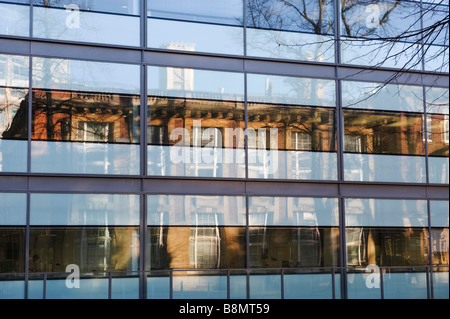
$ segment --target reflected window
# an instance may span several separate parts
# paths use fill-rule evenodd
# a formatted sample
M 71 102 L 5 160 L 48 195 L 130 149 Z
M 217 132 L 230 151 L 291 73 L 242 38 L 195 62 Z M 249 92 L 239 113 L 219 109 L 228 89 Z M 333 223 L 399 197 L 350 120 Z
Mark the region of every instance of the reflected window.
M 149 258 L 148 266 L 149 270 L 178 269 L 186 270 L 191 269 L 212 269 L 245 268 L 245 227 L 214 227 L 206 226 L 176 227 L 154 226 L 148 228 L 148 232 L 149 236 L 148 240 Z
M 432 228 L 431 232 L 432 248 L 432 254 L 433 266 L 437 266 L 436 270 L 448 271 L 449 261 L 449 228 Z M 438 266 L 446 266 L 447 268 L 438 269 Z
M 345 132 L 344 140 L 345 152 L 353 152 L 373 154 L 417 155 L 424 155 L 423 124 L 423 116 L 419 114 L 402 112 L 375 111 L 369 110 L 354 110 L 346 109 L 343 111 Z
M 331 267 L 339 265 L 339 247 L 338 243 L 339 233 L 337 227 L 250 227 L 249 232 L 250 266 L 257 268 L 281 268 L 316 267 Z
M 70 264 L 75 264 L 79 266 L 81 272 L 119 271 L 138 270 L 139 252 L 139 232 L 137 227 L 69 227 L 61 228 L 54 227 L 50 228 L 32 228 L 30 231 L 30 255 L 35 260 L 30 265 L 29 272 L 65 272 L 66 266 Z
M 426 228 L 363 228 L 346 228 L 347 255 L 347 262 L 348 266 L 363 267 L 373 264 L 380 266 L 423 266 L 428 264 L 429 245 L 428 244 L 428 233 Z
M 277 105 L 253 103 L 248 103 L 249 148 L 288 150 L 317 151 L 329 151 L 333 152 L 336 150 L 335 121 L 335 113 L 334 109 L 329 108 Z
M 148 141 L 150 145 L 159 145 L 172 146 L 176 144 L 180 145 L 202 147 L 206 146 L 215 147 L 243 148 L 244 132 L 245 125 L 244 116 L 244 107 L 242 103 L 223 101 L 189 99 L 156 97 L 149 97 L 148 101 L 149 107 L 149 118 Z
M 133 95 L 106 93 L 96 93 L 73 91 L 45 90 L 35 89 L 33 93 L 33 107 L 32 140 L 63 141 L 103 142 L 116 143 L 139 143 L 139 110 L 140 100 L 139 96 Z
M 428 151 L 428 155 L 433 156 L 449 157 L 449 116 L 444 114 L 427 114 L 427 133 Z
M 0 139 L 27 139 L 28 87 L 28 58 L 9 55 L 0 55 Z

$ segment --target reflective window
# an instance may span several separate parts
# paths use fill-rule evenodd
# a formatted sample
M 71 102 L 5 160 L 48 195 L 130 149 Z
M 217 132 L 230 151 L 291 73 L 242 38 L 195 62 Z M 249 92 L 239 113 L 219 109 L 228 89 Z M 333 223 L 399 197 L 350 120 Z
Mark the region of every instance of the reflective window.
M 1 14 L 0 25 L 0 34 L 14 36 L 29 36 L 30 7 L 27 5 L 29 1 L 5 1 L 8 2 L 17 3 L 19 4 L 4 3 L 0 3 L 0 10 Z
M 0 225 L 26 225 L 26 215 L 27 197 L 25 193 L 0 193 Z
M 376 199 L 348 198 L 345 201 L 345 206 L 346 226 L 369 226 L 386 227 L 393 226 L 416 227 L 424 227 L 428 225 L 427 205 L 425 200 L 398 200 Z
M 428 157 L 429 177 L 430 183 L 448 184 L 449 180 L 449 96 L 449 92 L 448 88 L 429 87 L 425 88 L 426 92 L 427 122 L 427 132 L 426 137 L 428 145 Z
M 81 272 L 124 271 L 138 270 L 139 260 L 139 232 L 138 227 L 113 227 L 109 226 L 101 227 L 75 227 L 32 227 L 30 231 L 29 272 L 65 272 L 67 265 L 74 264 L 78 266 Z
M 253 226 L 249 228 L 249 253 L 250 267 L 257 268 L 287 268 L 310 267 L 331 267 L 339 265 L 339 231 L 337 227 L 259 227 Z
M 33 69 L 32 150 L 32 171 L 47 172 L 117 174 L 138 174 L 139 170 L 140 102 L 139 89 L 139 66 L 133 65 L 41 58 L 33 58 Z
M 286 104 L 290 105 L 335 107 L 336 103 L 335 85 L 335 81 L 310 78 L 304 78 L 289 76 L 282 76 L 263 74 L 247 74 L 247 87 L 248 101 L 258 103 Z
M 243 101 L 244 79 L 243 74 L 224 72 L 207 71 L 190 69 L 149 67 L 148 108 L 148 124 L 147 128 L 148 144 L 148 175 L 179 176 L 236 177 L 245 177 L 245 155 L 244 146 L 245 114 Z
M 179 269 L 185 270 L 192 269 L 214 269 L 245 268 L 246 234 L 244 227 L 228 227 L 208 225 L 200 226 L 182 227 L 153 226 L 148 228 L 148 237 L 147 245 L 148 257 L 147 270 L 154 270 Z
M 384 110 L 410 112 L 423 112 L 424 108 L 423 103 L 423 88 L 419 86 L 401 85 L 367 82 L 342 81 L 342 102 L 344 108 L 366 109 L 375 110 Z
M 165 1 L 157 0 L 148 0 L 148 47 L 187 51 L 210 52 L 228 54 L 243 55 L 243 32 L 242 23 L 243 5 L 242 0 L 234 0 L 225 2 L 217 1 L 196 0 L 187 2 L 178 0 Z
M 207 225 L 211 226 L 238 225 L 244 226 L 246 223 L 245 197 L 223 196 L 206 196 L 184 195 L 148 195 L 148 214 L 147 225 Z
M 115 13 L 127 15 L 139 15 L 140 9 L 140 0 L 97 0 L 93 1 L 75 0 L 33 0 L 34 6 L 42 6 L 50 8 L 61 8 L 65 9 L 71 6 L 76 6 L 79 10 L 88 11 Z
M 251 0 L 246 2 L 247 40 L 247 54 L 251 56 L 257 56 L 327 62 L 334 62 L 334 40 L 327 34 L 333 34 L 334 12 L 333 1 L 303 1 L 299 2 L 291 1 L 271 1 Z
M 30 195 L 30 225 L 92 225 L 139 225 L 139 218 L 140 212 L 138 195 L 106 194 L 40 194 L 34 193 Z
M 410 69 L 422 69 L 421 50 L 415 43 L 421 34 L 416 31 L 421 29 L 421 2 L 383 0 L 375 1 L 346 0 L 342 2 L 340 10 L 341 26 L 340 32 L 343 37 L 342 50 L 342 59 L 344 63 L 398 68 L 403 67 Z
M 423 115 L 403 112 L 376 111 L 368 110 L 356 110 L 346 109 L 343 111 L 344 123 L 344 151 L 349 152 L 377 154 L 416 155 L 424 155 L 423 124 Z
M 279 197 L 259 197 L 251 196 L 249 199 L 249 225 L 254 226 L 319 226 L 337 226 L 339 217 L 338 200 L 334 198 L 323 198 Z
M 27 148 L 26 144 L 28 124 L 28 98 L 29 76 L 29 61 L 28 57 L 0 54 L 0 172 L 21 172 L 26 171 L 27 165 Z
M 333 81 L 315 79 L 249 74 L 248 79 L 248 127 L 247 131 L 249 152 L 249 178 L 312 179 L 336 179 L 336 123 L 334 107 L 335 103 L 335 86 Z M 331 106 L 329 108 L 315 106 Z
M 33 10 L 33 36 L 39 38 L 44 38 L 73 41 L 90 42 L 120 45 L 139 46 L 140 42 L 140 21 L 139 17 L 140 7 L 140 1 L 117 0 L 111 1 L 76 1 L 71 0 L 63 1 L 49 1 L 35 0 Z
M 412 227 L 397 228 L 393 227 L 386 228 L 380 227 L 347 227 L 346 232 L 347 265 L 351 267 L 365 267 L 369 265 L 388 266 L 404 266 L 405 268 L 396 269 L 392 267 L 391 271 L 411 271 L 406 267 L 415 266 L 424 266 L 429 264 L 429 249 L 428 232 L 426 228 Z
M 12 227 L 5 227 L 1 226 L 0 229 L 0 274 L 9 273 L 20 273 L 24 272 L 25 253 L 25 227 L 20 228 Z

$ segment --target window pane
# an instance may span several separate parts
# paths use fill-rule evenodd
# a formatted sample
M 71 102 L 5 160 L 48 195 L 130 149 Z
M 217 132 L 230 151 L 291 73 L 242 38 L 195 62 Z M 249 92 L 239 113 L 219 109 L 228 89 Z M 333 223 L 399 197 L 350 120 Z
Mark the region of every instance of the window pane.
M 419 86 L 414 86 L 387 84 L 380 83 L 366 82 L 342 81 L 342 99 L 343 107 L 349 108 L 391 111 L 416 112 L 423 112 L 423 89 Z
M 449 227 L 446 228 L 432 228 L 431 232 L 432 250 L 432 260 L 434 268 L 433 267 L 434 271 L 439 272 L 448 272 L 449 270 L 448 265 L 449 267 Z
M 335 82 L 331 80 L 326 80 L 310 78 L 304 78 L 288 76 L 283 76 L 255 74 L 247 74 L 247 81 L 248 101 L 259 103 L 285 104 L 307 106 L 328 106 L 333 107 L 336 105 Z
M 244 226 L 246 223 L 246 218 L 245 197 L 219 196 L 200 196 L 178 195 L 148 195 L 148 219 L 147 224 L 156 226 L 163 225 L 198 225 L 209 226 L 240 225 Z
M 147 14 L 152 17 L 164 18 L 188 21 L 196 21 L 235 25 L 239 25 L 242 23 L 243 5 L 243 0 L 230 0 L 226 2 L 215 0 L 192 0 L 188 2 L 181 0 L 147 0 L 148 11 Z
M 427 205 L 425 200 L 396 200 L 374 199 L 361 199 L 346 199 L 345 204 L 346 226 L 368 226 L 389 227 L 393 226 L 416 227 L 426 227 L 428 223 Z
M 245 126 L 243 96 L 244 82 L 243 74 L 226 72 L 207 71 L 190 69 L 149 67 L 148 106 L 148 171 L 148 175 L 177 176 L 231 177 L 245 177 L 245 171 L 244 130 Z
M 148 66 L 148 96 L 171 97 L 181 97 L 186 98 L 211 100 L 234 101 L 244 101 L 244 75 L 241 73 L 214 71 L 196 69 L 192 69 L 168 67 L 158 67 Z
M 29 26 L 30 8 L 26 4 L 22 5 L 11 4 L 5 3 L 0 3 L 0 10 L 1 14 L 0 25 L 0 34 L 6 35 L 19 36 L 29 36 Z M 21 1 L 7 1 L 10 2 L 23 2 Z
M 247 54 L 251 56 L 258 56 L 302 60 L 308 60 L 326 62 L 334 62 L 334 40 L 326 34 L 333 34 L 334 18 L 334 10 L 333 1 L 304 1 L 300 2 L 290 1 L 270 1 L 252 0 L 246 2 L 247 40 Z
M 423 125 L 423 115 L 419 114 L 399 112 L 378 111 L 364 110 L 354 110 L 346 109 L 343 111 L 344 123 L 344 135 L 345 152 L 350 152 L 374 154 L 416 155 L 424 155 Z
M 139 204 L 139 195 L 105 194 L 31 194 L 30 201 L 30 224 L 35 225 L 99 225 L 103 226 L 112 225 L 139 225 L 139 217 L 140 213 Z
M 0 251 L 2 252 L 0 255 L 0 274 L 9 273 L 24 273 L 25 241 L 25 227 L 20 228 L 12 227 L 0 227 Z
M 65 8 L 70 5 L 76 5 L 80 10 L 87 11 L 107 12 L 123 14 L 128 15 L 139 15 L 140 9 L 140 0 L 97 0 L 93 1 L 73 0 L 45 1 L 47 0 L 33 0 L 34 6 L 41 6 L 55 8 Z
M 32 171 L 39 172 L 112 174 L 139 174 L 139 145 L 140 127 L 139 66 L 134 65 L 55 59 L 33 58 L 33 92 Z M 123 143 L 137 145 L 118 145 Z M 66 143 L 70 141 L 84 143 Z
M 417 31 L 421 29 L 421 3 L 408 1 L 388 1 L 384 0 L 367 2 L 367 1 L 344 1 L 341 6 L 341 35 L 349 40 L 344 40 L 342 47 L 342 57 L 344 63 L 401 68 L 405 66 L 409 69 L 421 69 L 421 52 L 415 43 L 421 35 Z
M 321 108 L 315 107 L 305 107 L 285 105 L 270 105 L 266 104 L 248 103 L 248 142 L 249 148 L 257 149 L 286 150 L 311 151 L 336 151 L 336 132 L 335 113 L 334 109 Z
M 344 179 L 348 181 L 366 181 L 389 182 L 399 182 L 422 183 L 426 183 L 426 172 L 425 157 L 421 156 L 408 156 L 388 155 L 366 154 L 358 154 L 344 153 Z
M 25 193 L 0 193 L 0 225 L 26 225 L 26 213 L 27 197 Z
M 237 27 L 242 25 L 243 4 L 241 0 L 234 0 L 225 2 L 217 1 L 196 0 L 187 2 L 178 0 L 163 1 L 159 0 L 148 0 L 148 46 L 152 47 L 188 51 L 209 52 L 243 55 L 243 27 Z
M 127 13 L 135 14 L 139 14 L 139 5 L 128 7 L 129 1 L 126 1 L 126 8 L 115 1 L 102 1 L 97 5 L 92 5 L 92 1 L 87 4 L 83 1 L 75 2 L 71 0 L 66 4 L 59 3 L 55 6 L 33 6 L 33 37 L 73 41 L 90 42 L 118 45 L 139 46 L 140 42 L 140 20 L 138 16 L 131 16 Z M 113 14 L 97 13 L 104 10 L 116 13 L 119 11 L 126 14 Z
M 281 299 L 281 275 L 271 274 L 255 274 L 250 276 L 250 299 Z
M 155 226 L 148 228 L 148 240 L 147 244 L 148 250 L 148 270 L 189 269 L 212 269 L 245 268 L 245 227 L 194 226 L 190 227 L 159 227 Z
M 428 153 L 429 156 L 433 156 L 448 157 L 449 155 L 449 115 L 435 114 L 427 114 L 427 131 Z
M 426 101 L 427 113 L 432 114 L 449 114 L 449 89 L 447 88 L 430 87 L 426 87 Z
M 29 57 L 10 55 L 4 55 L 0 54 L 0 172 L 25 172 L 27 169 L 27 146 L 28 110 L 29 63 Z
M 33 93 L 33 115 L 32 140 L 92 142 L 123 143 L 139 144 L 139 118 L 140 100 L 139 95 L 118 94 L 110 93 L 93 93 L 76 91 L 40 90 L 36 88 Z
M 224 54 L 243 55 L 243 28 L 237 27 L 179 21 L 175 21 L 156 19 L 148 19 L 148 46 L 154 48 L 159 48 L 175 50 L 203 52 L 210 52 Z
M 430 212 L 431 226 L 434 227 L 449 227 L 449 201 L 434 200 L 430 200 Z
M 335 198 L 313 198 L 291 197 L 255 197 L 251 196 L 249 199 L 249 225 L 254 226 L 272 226 L 276 225 L 285 226 L 337 226 L 339 217 L 338 200 Z
M 429 262 L 429 255 L 428 232 L 426 228 L 413 227 L 401 228 L 392 227 L 386 228 L 360 227 L 347 227 L 346 232 L 347 260 L 347 264 L 352 267 L 366 267 L 369 265 L 388 266 L 403 266 L 406 268 L 391 268 L 392 272 L 408 269 L 409 272 L 411 266 L 426 266 Z
M 331 267 L 339 265 L 339 231 L 337 227 L 250 227 L 249 231 L 250 261 L 250 267 L 257 268 L 288 268 L 311 267 Z
M 75 264 L 79 266 L 80 272 L 125 271 L 138 270 L 139 252 L 139 232 L 138 227 L 133 227 L 63 227 L 41 228 L 32 227 L 30 230 L 30 252 L 31 259 L 29 272 L 65 272 L 66 266 L 70 264 Z
M 173 299 L 226 299 L 227 295 L 227 277 L 224 275 L 216 275 L 215 272 L 207 272 L 203 275 L 197 275 L 197 272 L 190 271 L 179 274 L 176 271 L 173 278 Z
M 333 278 L 331 274 L 284 274 L 284 295 L 285 299 L 333 299 L 333 288 L 332 284 Z M 339 274 L 335 274 L 334 278 L 335 284 L 335 295 L 336 299 L 339 299 L 340 291 L 340 278 Z

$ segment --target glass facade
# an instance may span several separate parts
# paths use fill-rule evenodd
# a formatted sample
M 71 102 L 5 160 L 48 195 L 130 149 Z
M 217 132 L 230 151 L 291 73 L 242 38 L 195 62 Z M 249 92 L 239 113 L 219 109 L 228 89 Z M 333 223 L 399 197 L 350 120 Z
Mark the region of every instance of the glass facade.
M 122 299 L 448 299 L 449 277 L 449 102 L 448 77 L 448 1 L 340 0 L 289 1 L 273 0 L 134 0 L 82 1 L 0 0 L 0 298 L 27 299 Z

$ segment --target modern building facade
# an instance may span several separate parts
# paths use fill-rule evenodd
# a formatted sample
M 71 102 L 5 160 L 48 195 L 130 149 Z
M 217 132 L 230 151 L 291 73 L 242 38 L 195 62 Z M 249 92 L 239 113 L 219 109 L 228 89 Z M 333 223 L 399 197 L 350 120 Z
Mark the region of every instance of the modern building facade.
M 1 0 L 0 5 L 0 298 L 94 298 L 189 299 L 194 298 L 347 299 L 364 298 L 449 299 L 449 164 L 448 1 L 276 0 L 107 0 L 82 1 L 72 0 Z

